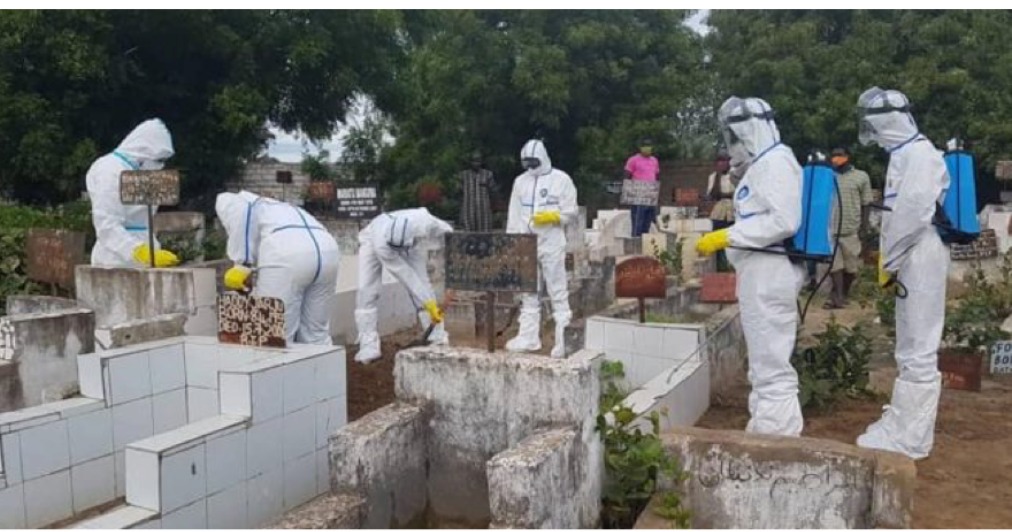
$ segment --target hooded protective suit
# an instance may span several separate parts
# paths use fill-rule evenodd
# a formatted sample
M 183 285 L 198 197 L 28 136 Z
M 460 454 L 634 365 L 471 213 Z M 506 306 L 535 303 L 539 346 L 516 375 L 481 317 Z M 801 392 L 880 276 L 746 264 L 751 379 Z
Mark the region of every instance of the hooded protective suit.
M 883 197 L 885 206 L 891 209 L 882 213 L 881 244 L 883 269 L 906 287 L 907 297 L 896 299 L 896 359 L 899 371 L 891 401 L 880 420 L 871 425 L 857 440 L 858 446 L 896 451 L 915 459 L 927 457 L 932 449 L 934 427 L 941 387 L 941 377 L 937 367 L 937 353 L 943 332 L 946 282 L 950 254 L 931 223 L 936 202 L 942 202 L 949 185 L 949 176 L 941 153 L 920 133 L 909 111 L 909 101 L 901 92 L 873 87 L 859 97 L 858 106 L 861 116 L 860 139 L 863 144 L 877 143 L 890 154 Z
M 331 299 L 335 297 L 340 255 L 338 245 L 326 229 L 310 214 L 299 208 L 289 204 L 243 191 L 239 193 L 222 193 L 217 196 L 216 212 L 228 235 L 227 252 L 230 259 L 240 268 L 256 268 L 257 276 L 253 295 L 280 298 L 285 304 L 286 335 L 288 343 L 331 345 L 330 326 Z
M 740 248 L 766 248 L 783 251 L 783 243 L 797 232 L 801 222 L 802 170 L 790 148 L 780 142 L 780 136 L 769 104 L 758 98 L 743 99 L 732 96 L 721 106 L 718 116 L 733 165 L 748 167 L 734 193 L 735 224 L 728 229 L 730 248 L 727 254 L 737 273 L 737 291 L 744 334 L 748 349 L 749 377 L 752 388 L 749 398 L 750 421 L 745 429 L 750 432 L 785 435 L 799 435 L 804 427 L 798 398 L 798 376 L 789 360 L 794 348 L 798 318 L 796 301 L 804 279 L 803 267 L 793 265 L 786 256 L 747 250 Z
M 123 205 L 120 199 L 120 174 L 127 170 L 155 170 L 163 168 L 165 160 L 174 155 L 171 134 L 160 119 L 149 119 L 132 130 L 114 151 L 96 160 L 90 167 L 86 177 L 86 186 L 92 206 L 92 214 L 97 240 L 92 252 L 91 265 L 96 266 L 123 267 L 133 267 L 145 265 L 136 261 L 133 256 L 136 249 L 140 246 L 148 244 L 148 227 L 147 206 Z
M 506 232 L 512 234 L 537 234 L 538 258 L 540 272 L 552 302 L 553 315 L 556 326 L 554 347 L 551 355 L 559 359 L 565 355 L 564 330 L 571 320 L 565 262 L 566 240 L 564 226 L 575 221 L 578 216 L 577 193 L 569 174 L 553 168 L 544 143 L 539 140 L 529 140 L 521 149 L 521 161 L 537 159 L 537 167 L 529 168 L 514 181 L 508 215 Z M 518 335 L 506 343 L 507 350 L 516 352 L 540 350 L 540 307 L 538 294 L 524 294 L 521 298 L 522 303 Z
M 427 304 L 434 305 L 436 297 L 427 273 L 427 250 L 418 242 L 423 238 L 438 238 L 453 230 L 450 224 L 434 216 L 425 208 L 401 210 L 380 214 L 359 233 L 358 276 L 358 289 L 355 315 L 358 332 L 359 350 L 354 360 L 366 363 L 381 357 L 380 342 L 377 327 L 377 306 L 380 296 L 383 270 L 387 270 L 406 287 L 416 307 L 420 309 Z M 433 344 L 448 344 L 448 336 L 442 323 L 437 323 L 429 337 L 429 342 Z M 427 329 L 432 319 L 429 312 L 419 310 L 418 316 L 422 326 Z

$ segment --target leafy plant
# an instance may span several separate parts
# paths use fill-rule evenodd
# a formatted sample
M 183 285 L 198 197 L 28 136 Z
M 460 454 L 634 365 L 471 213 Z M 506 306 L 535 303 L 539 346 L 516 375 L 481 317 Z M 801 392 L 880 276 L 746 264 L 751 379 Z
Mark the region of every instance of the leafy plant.
M 851 328 L 838 324 L 832 316 L 824 331 L 814 335 L 815 344 L 803 349 L 795 351 L 790 361 L 798 373 L 799 381 L 799 398 L 802 408 L 829 409 L 839 400 L 844 397 L 870 396 L 868 364 L 872 353 L 871 341 L 860 324 Z
M 219 260 L 226 257 L 227 253 L 227 236 L 218 231 L 210 231 L 205 236 L 203 243 L 203 255 L 205 261 Z
M 966 274 L 965 280 L 967 291 L 946 312 L 943 336 L 947 344 L 958 352 L 976 353 L 987 350 L 993 342 L 1010 337 L 999 325 L 1012 311 L 1012 257 L 1007 252 L 1003 257 L 997 282 L 989 280 L 982 268 L 978 265 Z
M 656 490 L 659 475 L 664 475 L 679 482 L 685 478 L 676 459 L 666 452 L 659 437 L 660 414 L 653 412 L 645 416 L 639 415 L 621 402 L 625 395 L 614 382 L 625 375 L 621 362 L 605 361 L 601 368 L 602 392 L 600 403 L 602 407 L 597 418 L 597 428 L 605 447 L 605 483 L 602 498 L 602 524 L 604 528 L 632 528 L 638 516 L 646 506 Z M 671 517 L 677 527 L 687 527 L 688 512 L 681 508 L 680 498 L 673 499 L 666 494 L 660 509 Z M 637 422 L 641 419 L 649 419 L 651 430 L 645 434 Z
M 662 493 L 660 498 L 659 505 L 654 508 L 654 513 L 659 516 L 668 520 L 671 524 L 672 528 L 685 529 L 691 528 L 690 518 L 692 513 L 682 506 L 682 498 L 680 493 L 672 490 Z M 689 477 L 683 471 L 676 480 L 678 484 Z
M 895 292 L 883 290 L 879 285 L 877 279 L 877 267 L 862 265 L 851 289 L 851 294 L 862 309 L 874 306 L 879 319 L 880 323 L 889 337 L 895 337 Z
M 682 250 L 682 238 L 676 238 L 674 250 L 661 250 L 655 240 L 652 244 L 654 257 L 664 266 L 668 274 L 674 276 L 681 282 L 682 278 L 683 265 Z
M 196 231 L 188 231 L 183 233 L 175 233 L 162 236 L 159 236 L 159 243 L 164 248 L 171 251 L 179 257 L 181 264 L 186 264 L 199 259 L 202 254 L 203 247 L 196 242 Z

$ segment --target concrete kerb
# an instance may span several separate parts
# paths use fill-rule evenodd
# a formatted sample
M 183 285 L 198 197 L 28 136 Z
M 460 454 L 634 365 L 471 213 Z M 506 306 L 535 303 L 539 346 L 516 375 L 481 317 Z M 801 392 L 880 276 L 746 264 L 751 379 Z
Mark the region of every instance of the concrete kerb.
M 683 499 L 692 512 L 692 526 L 700 528 L 906 528 L 910 525 L 916 468 L 912 460 L 899 454 L 858 448 L 852 445 L 820 439 L 783 437 L 685 427 L 679 427 L 661 435 L 665 449 L 676 457 L 690 477 L 677 486 L 684 495 Z M 645 511 L 636 528 L 658 527 L 657 517 Z M 670 478 L 660 482 L 661 491 L 676 488 Z

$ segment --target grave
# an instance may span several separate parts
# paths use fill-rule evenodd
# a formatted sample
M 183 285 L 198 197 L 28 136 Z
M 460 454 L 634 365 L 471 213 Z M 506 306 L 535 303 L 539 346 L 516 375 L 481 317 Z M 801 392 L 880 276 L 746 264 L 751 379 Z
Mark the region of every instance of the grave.
M 598 524 L 602 471 L 601 442 L 594 428 L 599 390 L 597 366 L 581 358 L 559 359 L 528 355 L 502 355 L 474 349 L 428 346 L 398 352 L 395 370 L 397 401 L 350 424 L 330 437 L 331 494 L 362 497 L 368 501 L 364 528 L 466 526 L 470 528 L 593 528 Z

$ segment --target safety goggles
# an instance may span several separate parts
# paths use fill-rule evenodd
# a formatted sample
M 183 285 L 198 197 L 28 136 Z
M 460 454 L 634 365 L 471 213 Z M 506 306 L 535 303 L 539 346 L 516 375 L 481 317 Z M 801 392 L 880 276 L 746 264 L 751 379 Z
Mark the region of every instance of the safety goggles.
M 522 167 L 526 169 L 535 169 L 541 166 L 541 160 L 535 157 L 524 157 L 521 161 Z

